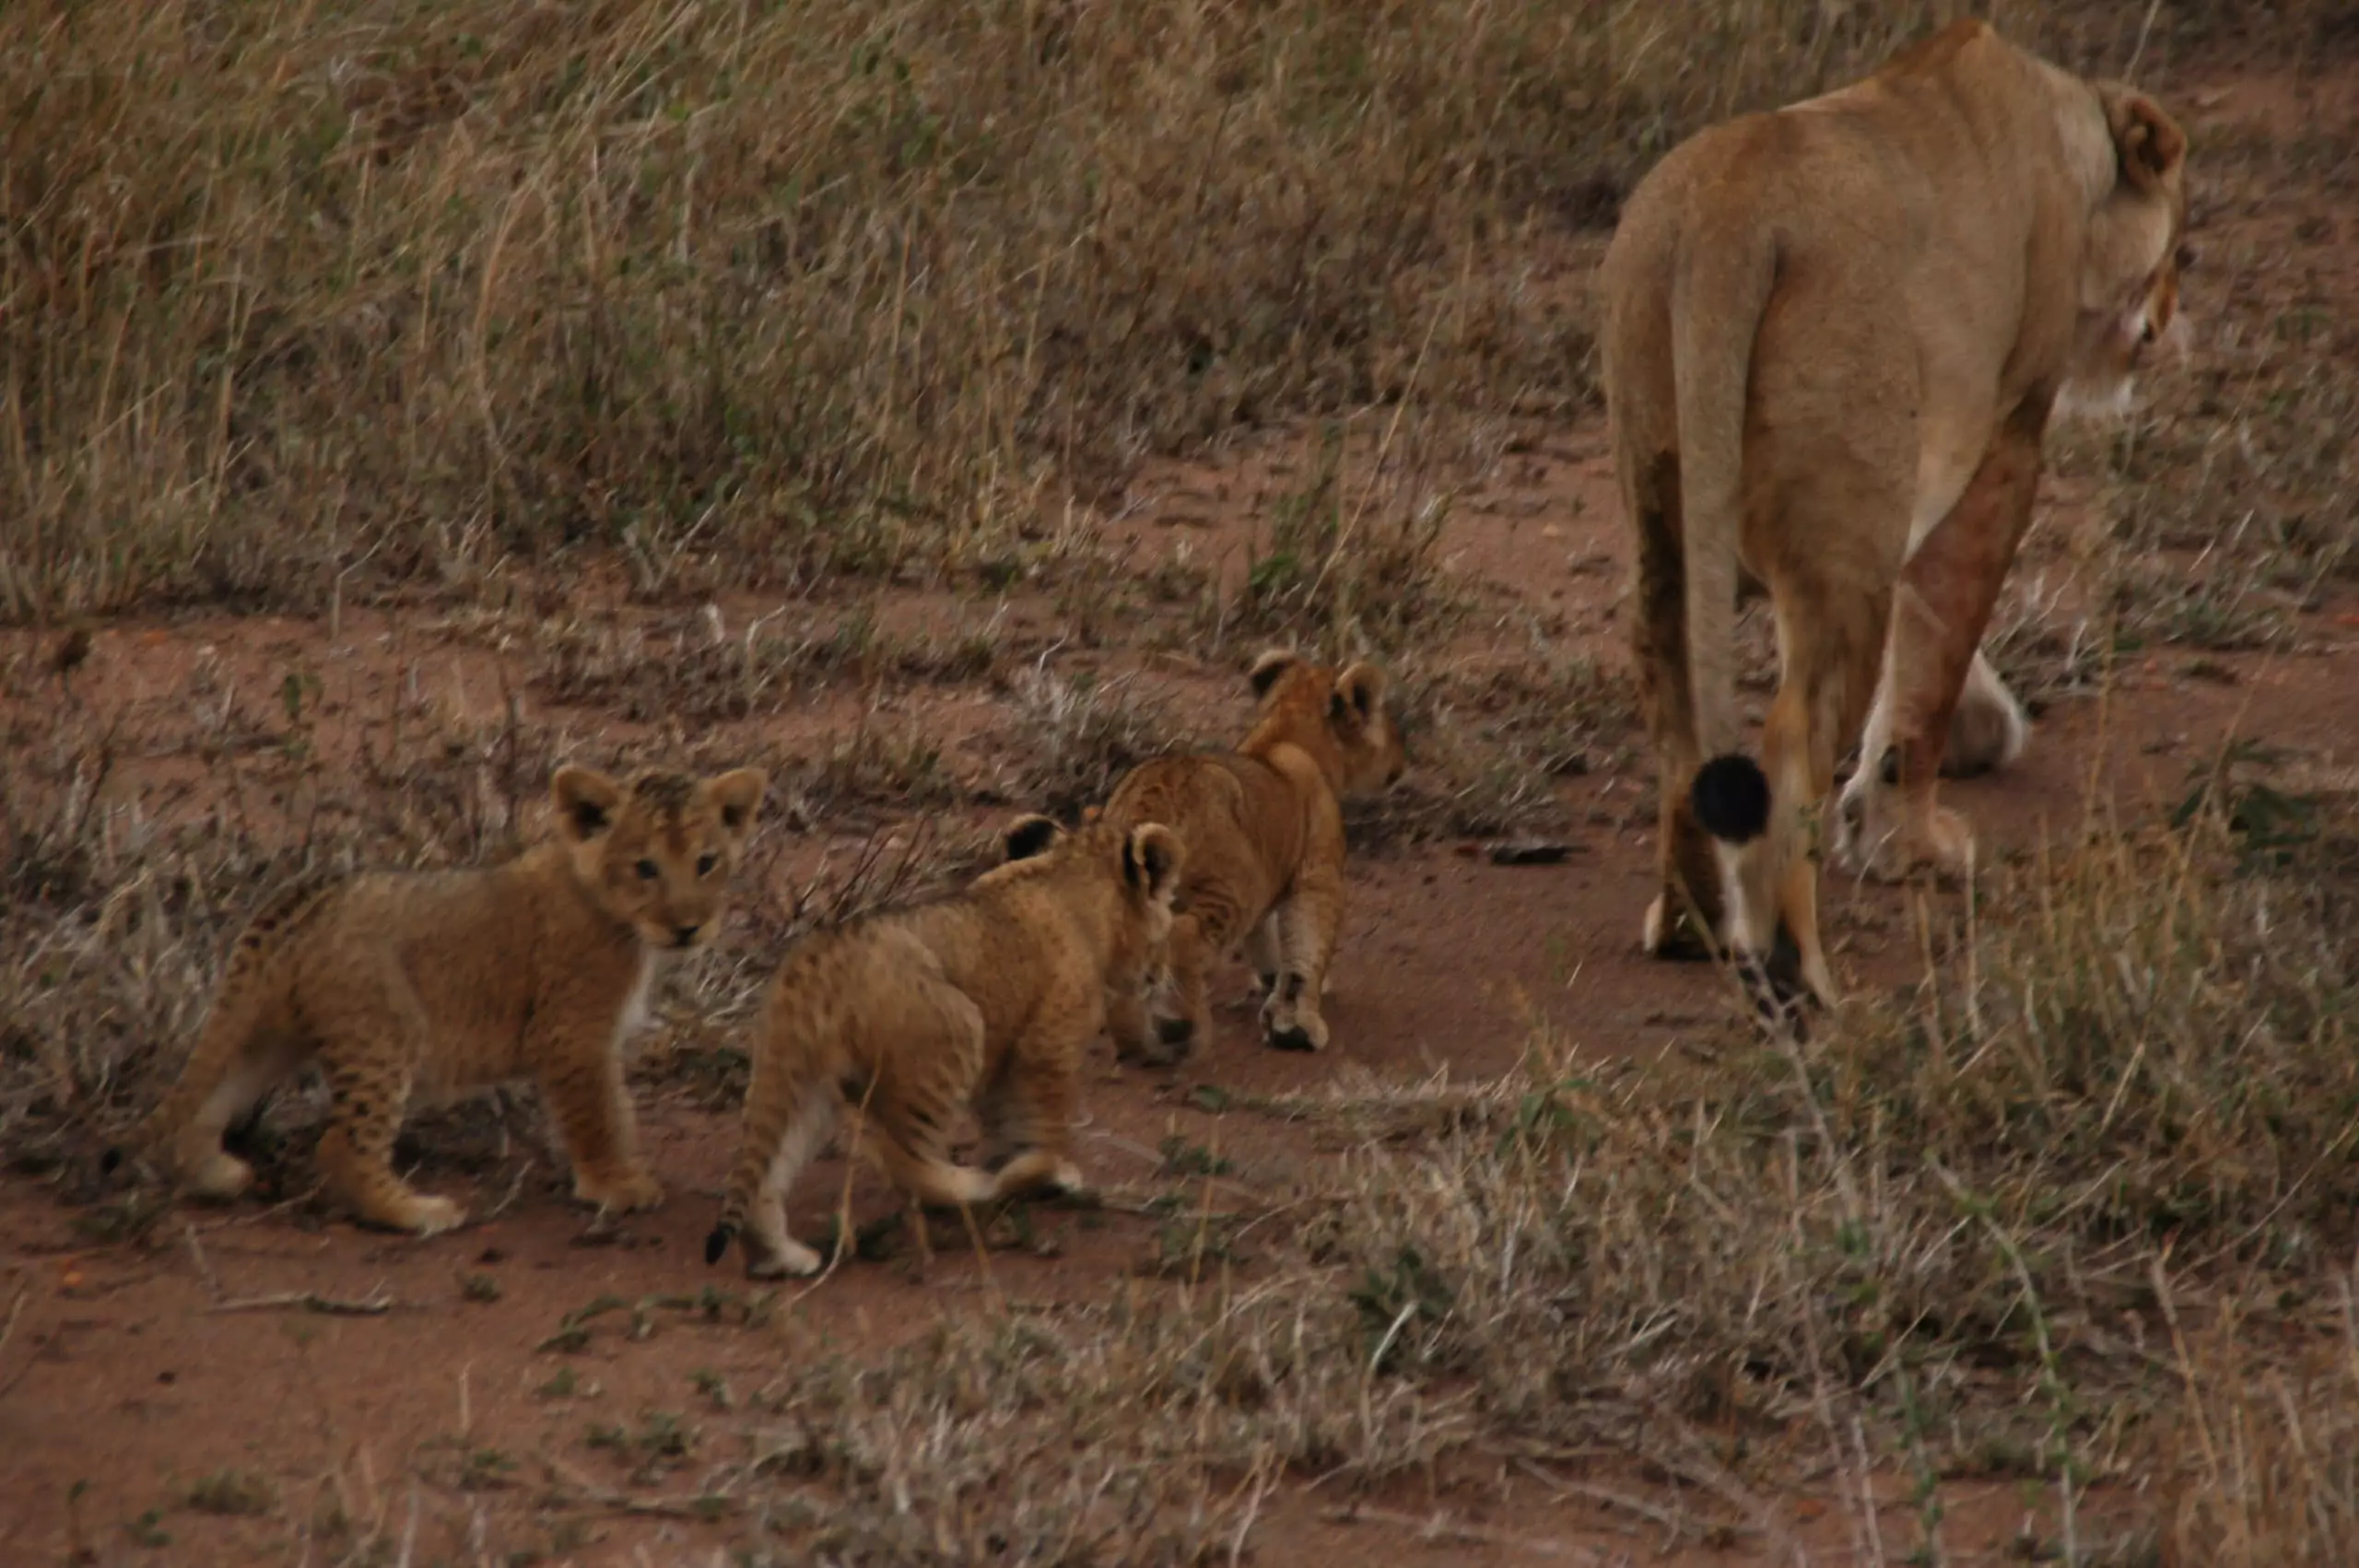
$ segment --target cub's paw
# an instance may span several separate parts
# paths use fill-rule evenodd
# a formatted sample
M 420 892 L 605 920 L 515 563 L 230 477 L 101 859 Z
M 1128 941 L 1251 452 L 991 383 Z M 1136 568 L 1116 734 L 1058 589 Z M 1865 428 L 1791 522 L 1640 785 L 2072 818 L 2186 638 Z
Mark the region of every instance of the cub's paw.
M 465 1221 L 465 1211 L 463 1205 L 452 1199 L 413 1195 L 405 1200 L 390 1219 L 396 1227 L 410 1232 L 422 1238 L 454 1230 Z
M 246 1162 L 219 1150 L 216 1150 L 196 1163 L 185 1179 L 186 1189 L 193 1197 L 217 1201 L 229 1201 L 244 1193 L 254 1179 L 253 1169 Z
M 1273 1048 L 1296 1051 L 1321 1051 L 1329 1043 L 1329 1030 L 1322 1018 L 1317 1012 L 1305 1009 L 1294 1009 L 1264 1012 L 1264 1042 Z
M 815 1249 L 792 1238 L 782 1238 L 774 1250 L 749 1235 L 745 1238 L 746 1255 L 745 1277 L 757 1281 L 810 1277 L 820 1271 L 825 1259 Z
M 650 1173 L 640 1168 L 612 1178 L 598 1178 L 577 1176 L 574 1190 L 575 1199 L 612 1212 L 632 1212 L 654 1209 L 662 1204 L 666 1194 L 661 1182 Z

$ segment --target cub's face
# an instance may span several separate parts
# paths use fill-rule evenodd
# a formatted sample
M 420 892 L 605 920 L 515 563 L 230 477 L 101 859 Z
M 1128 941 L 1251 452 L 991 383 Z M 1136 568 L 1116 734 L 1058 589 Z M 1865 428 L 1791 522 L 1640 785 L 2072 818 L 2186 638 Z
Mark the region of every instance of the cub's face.
M 2192 264 L 2193 252 L 2186 244 L 2186 136 L 2165 111 L 2149 97 L 2108 83 L 2096 88 L 2112 131 L 2120 172 L 2115 188 L 2091 219 L 2083 254 L 2075 352 L 2061 400 L 2066 412 L 2113 417 L 2128 413 L 2135 375 L 2151 348 L 2161 344 L 2183 348 L 2187 328 L 2178 310 L 2180 273 Z
M 552 802 L 577 879 L 599 907 L 616 920 L 630 925 L 647 946 L 687 950 L 707 942 L 720 924 L 727 891 L 740 862 L 768 779 L 760 770 L 745 768 L 701 779 L 665 770 L 642 771 L 623 785 L 592 769 L 567 766 L 552 777 Z
M 1378 794 L 1398 781 L 1405 768 L 1405 749 L 1385 699 L 1388 683 L 1382 671 L 1367 661 L 1354 662 L 1340 671 L 1301 661 L 1286 651 L 1273 649 L 1259 657 L 1248 677 L 1266 716 L 1286 713 L 1299 722 L 1322 727 L 1342 764 L 1342 792 L 1347 799 Z

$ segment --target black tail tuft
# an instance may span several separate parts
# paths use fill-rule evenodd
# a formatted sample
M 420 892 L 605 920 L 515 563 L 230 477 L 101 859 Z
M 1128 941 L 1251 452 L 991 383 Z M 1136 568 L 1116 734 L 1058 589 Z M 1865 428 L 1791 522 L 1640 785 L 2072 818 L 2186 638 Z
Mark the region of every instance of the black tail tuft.
M 726 1223 L 715 1226 L 706 1238 L 705 1248 L 705 1259 L 709 1266 L 718 1264 L 725 1254 L 732 1239 L 736 1233 L 736 1227 Z
M 1739 754 L 1724 754 L 1707 762 L 1697 772 L 1691 786 L 1690 805 L 1696 821 L 1711 835 L 1730 843 L 1742 844 L 1760 835 L 1767 827 L 1771 788 L 1765 773 L 1754 760 Z

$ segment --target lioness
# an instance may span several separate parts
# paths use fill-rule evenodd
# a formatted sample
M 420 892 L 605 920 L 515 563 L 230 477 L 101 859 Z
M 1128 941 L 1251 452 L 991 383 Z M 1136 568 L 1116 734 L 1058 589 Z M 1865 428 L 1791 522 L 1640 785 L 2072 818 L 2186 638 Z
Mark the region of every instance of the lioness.
M 1976 651 L 2031 509 L 2046 425 L 2059 396 L 2118 403 L 2145 346 L 2174 325 L 2186 210 L 2184 134 L 2154 100 L 2119 84 L 2086 81 L 2013 47 L 1979 21 L 1964 21 L 1901 54 L 1869 78 L 1820 98 L 1710 127 L 1669 153 L 1632 193 L 1602 266 L 1604 383 L 1625 515 L 1634 533 L 1635 647 L 1659 761 L 1661 891 L 1645 919 L 1645 946 L 1661 954 L 1684 912 L 1758 974 L 1783 928 L 1806 988 L 1827 1005 L 1839 996 L 1821 944 L 1816 908 L 1817 813 L 1870 705 L 1860 767 L 1845 791 L 1837 842 L 1847 859 L 1896 869 L 1921 856 L 1952 872 L 1969 863 L 1971 835 L 1933 796 L 1944 743 L 1972 663 L 1978 729 L 2002 755 L 2021 741 L 2009 697 Z M 1741 569 L 1773 598 L 1781 670 L 1757 765 L 1740 753 L 1731 638 Z
M 1022 817 L 1007 833 L 1007 860 L 948 898 L 873 915 L 807 938 L 786 956 L 770 986 L 754 1045 L 741 1151 L 705 1255 L 714 1264 L 743 1233 L 750 1278 L 816 1272 L 820 1256 L 787 1233 L 783 1196 L 827 1136 L 846 1097 L 863 1105 L 878 1136 L 873 1145 L 889 1178 L 920 1201 L 952 1207 L 1038 1189 L 1080 1190 L 1084 1177 L 1067 1155 L 1084 1048 L 1102 1025 L 1107 995 L 1131 985 L 1168 930 L 1186 851 L 1171 828 L 1149 823 L 1121 831 L 1098 824 L 1067 835 L 1047 816 Z M 951 1163 L 945 1153 L 954 1120 L 968 1105 L 1010 1156 L 995 1174 Z
M 1102 809 L 1102 820 L 1119 825 L 1158 820 L 1177 828 L 1190 853 L 1164 962 L 1151 977 L 1151 997 L 1118 996 L 1109 1002 L 1109 1029 L 1121 1056 L 1168 1063 L 1211 1030 L 1205 970 L 1242 936 L 1264 997 L 1262 1022 L 1266 1043 L 1283 1048 L 1320 1050 L 1330 1036 L 1320 1005 L 1344 910 L 1344 802 L 1388 788 L 1405 768 L 1404 750 L 1385 702 L 1386 676 L 1366 661 L 1337 670 L 1273 649 L 1258 656 L 1247 677 L 1260 706 L 1254 727 L 1234 752 L 1182 755 L 1144 762 L 1121 778 Z
M 740 769 L 704 780 L 651 769 L 622 784 L 587 767 L 561 766 L 550 781 L 556 836 L 494 867 L 312 879 L 290 887 L 253 915 L 235 944 L 201 1036 L 174 1085 L 134 1136 L 199 1196 L 232 1198 L 252 1181 L 251 1167 L 220 1148 L 223 1129 L 305 1060 L 317 1057 L 333 1097 L 315 1160 L 329 1192 L 366 1222 L 427 1235 L 454 1227 L 464 1216 L 458 1202 L 415 1192 L 392 1168 L 390 1153 L 413 1098 L 444 1098 L 529 1077 L 539 1082 L 572 1161 L 577 1199 L 624 1211 L 660 1204 L 663 1188 L 640 1160 L 620 1047 L 641 1019 L 661 957 L 699 945 L 715 930 L 767 782 L 760 770 Z

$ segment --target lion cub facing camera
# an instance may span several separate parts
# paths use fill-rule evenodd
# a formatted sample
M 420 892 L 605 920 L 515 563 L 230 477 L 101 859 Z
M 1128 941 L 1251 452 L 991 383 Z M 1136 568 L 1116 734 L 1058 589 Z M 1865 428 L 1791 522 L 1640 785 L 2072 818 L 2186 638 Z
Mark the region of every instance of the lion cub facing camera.
M 1134 983 L 1168 931 L 1185 849 L 1173 830 L 1150 822 L 1121 832 L 1098 825 L 1066 833 L 1046 816 L 1026 815 L 1009 828 L 1005 861 L 945 899 L 878 913 L 808 937 L 787 955 L 771 984 L 752 1055 L 741 1153 L 705 1255 L 714 1264 L 742 1234 L 749 1278 L 813 1274 L 820 1255 L 787 1234 L 784 1194 L 824 1141 L 846 1099 L 865 1106 L 880 1164 L 898 1187 L 925 1203 L 956 1207 L 1044 1188 L 1075 1193 L 1085 1182 L 1065 1151 L 1078 1103 L 1081 1054 L 1103 1024 L 1108 989 Z M 950 1163 L 945 1151 L 955 1117 L 972 1104 L 987 1137 L 1011 1156 L 994 1173 Z
M 233 1198 L 252 1181 L 252 1168 L 221 1148 L 223 1129 L 305 1060 L 318 1059 L 333 1096 L 316 1162 L 329 1194 L 369 1223 L 428 1235 L 458 1225 L 464 1212 L 456 1201 L 417 1193 L 393 1172 L 389 1156 L 409 1106 L 527 1078 L 537 1080 L 574 1164 L 576 1199 L 616 1211 L 658 1205 L 663 1189 L 640 1159 L 619 1047 L 640 1020 L 662 955 L 698 946 L 717 927 L 767 782 L 760 770 L 740 769 L 705 779 L 650 769 L 622 784 L 589 768 L 564 766 L 550 780 L 557 834 L 510 861 L 490 867 L 311 879 L 284 892 L 252 919 L 235 945 L 205 1027 L 178 1081 L 136 1135 L 189 1189 L 206 1197 Z

